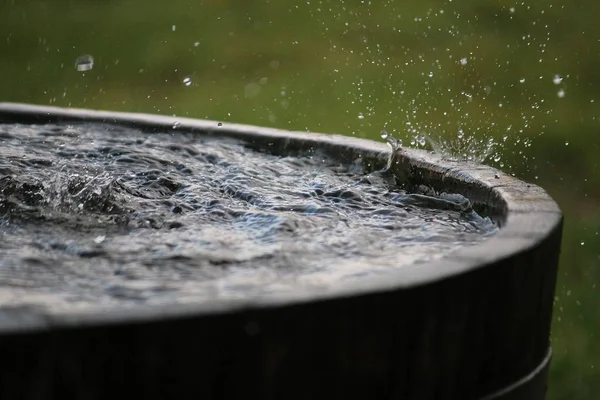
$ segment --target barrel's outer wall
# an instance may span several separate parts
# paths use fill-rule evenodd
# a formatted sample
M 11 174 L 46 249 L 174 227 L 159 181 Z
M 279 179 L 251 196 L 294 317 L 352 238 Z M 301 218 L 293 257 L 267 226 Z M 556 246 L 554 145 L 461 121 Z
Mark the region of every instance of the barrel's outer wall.
M 546 195 L 521 201 L 523 219 L 542 222 L 521 235 L 508 225 L 509 235 L 490 239 L 484 249 L 494 251 L 490 244 L 519 249 L 506 257 L 484 257 L 481 250 L 463 253 L 431 268 L 416 272 L 413 284 L 401 279 L 370 289 L 327 298 L 318 296 L 295 304 L 275 299 L 262 305 L 249 302 L 247 308 L 166 316 L 167 310 L 159 309 L 134 323 L 134 313 L 125 318 L 77 315 L 64 319 L 27 307 L 12 310 L 0 309 L 0 356 L 4 360 L 0 369 L 0 399 L 99 399 L 128 397 L 150 399 L 332 399 L 477 400 L 499 392 L 502 400 L 544 399 L 546 370 L 539 375 L 544 378 L 527 381 L 521 391 L 502 392 L 534 371 L 547 355 L 563 219 L 555 223 L 559 211 Z M 273 148 L 325 147 L 354 156 L 364 145 L 377 163 L 382 160 L 370 146 L 354 139 L 281 132 L 253 127 L 211 129 L 208 122 L 178 119 L 180 130 L 188 129 L 204 134 L 227 135 L 240 138 L 251 137 L 257 146 L 274 144 Z M 483 203 L 492 199 L 504 214 L 502 223 L 514 204 L 503 203 L 502 180 L 481 182 L 475 175 L 468 181 L 460 179 L 462 165 L 444 166 L 413 160 L 410 155 L 399 160 L 406 163 L 406 178 L 411 184 L 430 183 L 468 191 L 465 195 Z M 107 121 L 157 131 L 173 127 L 174 118 L 6 104 L 0 104 L 0 121 Z M 482 166 L 480 172 L 493 176 L 494 170 Z M 552 218 L 543 218 L 547 209 Z
M 0 399 L 101 399 L 125 397 L 151 399 L 329 399 L 478 399 L 525 377 L 543 360 L 547 352 L 560 234 L 558 228 L 545 243 L 513 258 L 463 276 L 441 281 L 427 287 L 217 316 L 138 324 L 62 330 L 52 333 L 7 336 L 0 338 L 0 353 L 5 361 L 0 368 Z M 532 392 L 540 395 L 529 400 L 543 400 L 545 379 Z M 518 393 L 499 398 L 503 400 L 520 400 Z

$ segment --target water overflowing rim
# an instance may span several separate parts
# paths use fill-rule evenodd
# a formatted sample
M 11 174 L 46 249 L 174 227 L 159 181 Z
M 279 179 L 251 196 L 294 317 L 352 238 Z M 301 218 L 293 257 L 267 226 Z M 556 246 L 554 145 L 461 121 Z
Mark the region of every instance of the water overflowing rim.
M 107 309 L 103 313 L 97 308 L 91 312 L 77 311 L 46 313 L 33 307 L 13 311 L 0 308 L 0 332 L 39 330 L 56 328 L 118 323 L 147 322 L 159 319 L 229 313 L 249 309 L 273 307 L 417 287 L 471 272 L 516 255 L 543 242 L 560 226 L 562 215 L 558 206 L 541 187 L 523 182 L 492 167 L 465 162 L 448 160 L 423 150 L 404 148 L 397 158 L 393 170 L 406 182 L 412 185 L 427 184 L 441 191 L 457 192 L 469 198 L 477 205 L 487 205 L 494 209 L 501 228 L 498 233 L 479 244 L 458 249 L 438 260 L 422 264 L 406 266 L 389 272 L 342 285 L 314 288 L 299 288 L 288 293 L 262 294 L 258 296 L 224 300 L 220 299 L 194 304 L 141 305 Z M 174 126 L 180 131 L 242 139 L 250 144 L 283 148 L 314 147 L 342 153 L 347 152 L 383 165 L 391 152 L 387 144 L 346 136 L 300 132 L 229 123 L 221 124 L 213 121 L 145 114 L 63 108 L 13 103 L 0 103 L 0 122 L 42 123 L 57 122 L 96 122 L 122 125 L 157 131 L 172 131 Z

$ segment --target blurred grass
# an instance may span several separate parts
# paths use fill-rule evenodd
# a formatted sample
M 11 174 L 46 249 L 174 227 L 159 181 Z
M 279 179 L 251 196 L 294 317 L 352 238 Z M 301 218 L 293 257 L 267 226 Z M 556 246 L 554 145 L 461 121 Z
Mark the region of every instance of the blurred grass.
M 0 6 L 0 100 L 115 110 L 171 114 L 292 129 L 348 134 L 379 140 L 379 131 L 385 127 L 408 142 L 417 132 L 452 138 L 460 126 L 468 136 L 497 140 L 499 160 L 487 162 L 543 186 L 562 206 L 566 220 L 553 328 L 554 356 L 551 373 L 550 399 L 586 400 L 600 398 L 600 365 L 598 288 L 600 257 L 600 156 L 599 114 L 600 48 L 599 3 L 535 0 L 517 4 L 504 0 L 459 3 L 431 0 L 407 3 L 399 1 L 364 2 L 360 0 L 287 2 L 263 0 L 104 0 L 5 0 Z M 95 57 L 94 69 L 83 74 L 74 69 L 75 58 L 88 53 Z M 560 86 L 552 82 L 555 73 L 564 76 Z M 186 87 L 182 80 L 192 78 L 192 86 Z M 557 96 L 562 87 L 565 97 Z M 532 146 L 522 144 L 528 138 Z

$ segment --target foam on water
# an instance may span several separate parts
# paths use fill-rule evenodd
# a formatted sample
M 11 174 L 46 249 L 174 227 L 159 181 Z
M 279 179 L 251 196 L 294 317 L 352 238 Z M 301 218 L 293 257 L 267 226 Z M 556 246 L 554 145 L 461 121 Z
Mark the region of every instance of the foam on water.
M 435 197 L 408 193 L 391 185 L 388 173 L 366 174 L 360 158 L 351 163 L 343 163 L 314 151 L 294 156 L 280 156 L 249 150 L 241 140 L 210 138 L 177 130 L 163 133 L 144 133 L 133 129 L 108 125 L 4 125 L 0 125 L 0 304 L 40 304 L 48 308 L 148 302 L 154 303 L 195 301 L 199 299 L 247 297 L 273 291 L 293 290 L 299 286 L 324 287 L 388 270 L 435 259 L 459 247 L 478 243 L 496 231 L 494 224 L 472 211 L 468 200 L 458 194 Z

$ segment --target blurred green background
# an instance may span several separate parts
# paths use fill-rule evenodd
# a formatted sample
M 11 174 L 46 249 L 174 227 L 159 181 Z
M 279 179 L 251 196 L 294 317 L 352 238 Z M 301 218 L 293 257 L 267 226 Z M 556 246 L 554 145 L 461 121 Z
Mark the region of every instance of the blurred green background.
M 195 117 L 222 121 L 368 137 L 378 140 L 381 129 L 390 130 L 406 144 L 418 145 L 423 134 L 454 141 L 454 149 L 484 148 L 491 138 L 496 150 L 485 162 L 543 186 L 558 201 L 565 214 L 564 243 L 555 304 L 550 399 L 600 399 L 599 293 L 600 231 L 600 109 L 600 2 L 482 0 L 469 2 L 426 0 L 415 1 L 321 0 L 292 1 L 252 0 L 2 0 L 0 7 L 0 100 Z M 94 56 L 94 68 L 86 72 L 76 71 L 75 59 L 86 54 Z

